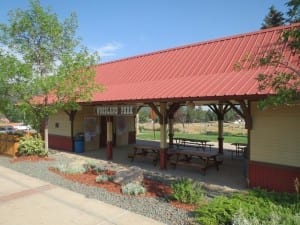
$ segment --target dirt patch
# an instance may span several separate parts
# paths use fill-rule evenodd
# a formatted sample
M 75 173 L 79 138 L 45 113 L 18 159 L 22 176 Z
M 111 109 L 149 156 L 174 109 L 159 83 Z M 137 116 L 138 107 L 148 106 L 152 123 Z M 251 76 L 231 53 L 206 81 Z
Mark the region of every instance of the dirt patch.
M 90 186 L 102 188 L 109 192 L 115 193 L 116 194 L 123 195 L 121 189 L 121 185 L 114 183 L 109 181 L 101 183 L 97 183 L 95 180 L 98 175 L 91 172 L 80 174 L 67 174 L 59 172 L 56 168 L 49 168 L 50 171 L 59 175 L 69 180 Z M 163 198 L 167 199 L 172 193 L 171 187 L 165 184 L 149 179 L 144 178 L 143 182 L 143 186 L 146 188 L 147 192 L 143 195 L 133 197 L 142 198 L 144 197 L 149 198 L 149 197 L 156 198 Z M 177 201 L 169 201 L 174 207 L 182 209 L 188 211 L 194 211 L 197 207 L 194 205 L 181 203 Z M 106 175 L 107 174 L 113 175 L 114 171 L 105 171 Z
M 20 156 L 15 158 L 14 158 L 11 160 L 9 161 L 12 163 L 22 162 L 27 161 L 32 162 L 47 161 L 53 161 L 56 159 L 48 157 L 31 156 Z

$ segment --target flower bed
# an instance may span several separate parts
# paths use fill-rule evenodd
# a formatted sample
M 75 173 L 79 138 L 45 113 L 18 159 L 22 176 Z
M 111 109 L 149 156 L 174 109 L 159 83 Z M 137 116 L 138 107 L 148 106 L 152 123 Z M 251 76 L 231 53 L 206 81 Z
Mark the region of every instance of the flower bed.
M 170 204 L 177 208 L 182 209 L 188 211 L 194 211 L 198 207 L 194 204 L 188 204 L 179 202 L 175 200 L 171 200 L 172 192 L 173 194 L 172 188 L 168 185 L 151 179 L 143 178 L 143 185 L 146 189 L 146 193 L 142 195 L 134 196 L 132 197 L 143 198 L 143 197 L 150 198 L 159 198 L 164 200 L 170 202 Z M 103 182 L 96 182 L 96 178 L 99 174 L 92 171 L 88 171 L 84 173 L 79 173 L 71 174 L 60 172 L 57 168 L 50 167 L 49 170 L 50 171 L 63 177 L 68 180 L 89 186 L 92 186 L 104 189 L 109 192 L 115 193 L 116 194 L 123 195 L 122 190 L 122 186 L 111 181 Z M 109 175 L 114 175 L 115 171 L 106 170 L 102 173 Z

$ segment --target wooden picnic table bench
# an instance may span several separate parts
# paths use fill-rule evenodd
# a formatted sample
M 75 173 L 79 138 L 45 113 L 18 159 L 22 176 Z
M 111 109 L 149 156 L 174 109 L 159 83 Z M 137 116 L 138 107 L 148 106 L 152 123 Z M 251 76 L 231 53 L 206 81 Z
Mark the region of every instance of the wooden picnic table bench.
M 138 157 L 141 158 L 146 159 L 150 159 L 152 160 L 154 165 L 156 165 L 159 160 L 159 157 L 160 149 L 158 146 L 154 146 L 144 145 L 146 146 L 139 145 L 135 145 L 133 148 L 133 152 L 128 154 L 128 158 L 131 158 L 131 161 L 135 161 L 133 160 Z
M 207 169 L 211 166 L 215 166 L 218 171 L 219 169 L 219 164 L 220 164 L 217 159 L 218 153 L 206 152 L 197 151 L 189 150 L 177 150 L 173 153 L 176 155 L 175 159 L 170 159 L 170 163 L 175 169 L 177 165 L 191 166 L 192 167 L 199 168 L 203 173 L 204 176 L 205 174 Z M 198 161 L 198 162 L 194 160 L 199 158 L 201 162 L 202 160 L 202 163 Z
M 235 154 L 237 158 L 240 154 L 244 155 L 244 154 L 247 149 L 248 145 L 244 143 L 239 143 L 238 142 L 230 144 L 235 146 Z M 231 158 L 233 159 L 234 152 L 232 152 Z
M 213 144 L 208 144 L 209 140 L 196 139 L 184 138 L 174 138 L 175 144 L 177 148 L 182 147 L 193 147 L 197 149 L 197 150 L 202 149 L 204 152 L 208 146 L 211 152 L 211 146 L 212 148 Z

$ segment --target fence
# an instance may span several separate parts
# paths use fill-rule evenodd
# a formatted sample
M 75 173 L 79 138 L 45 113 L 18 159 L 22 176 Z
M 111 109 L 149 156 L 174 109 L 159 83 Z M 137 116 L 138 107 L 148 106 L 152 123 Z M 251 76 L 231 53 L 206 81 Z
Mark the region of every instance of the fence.
M 18 152 L 19 143 L 20 137 L 15 135 L 9 134 L 0 134 L 0 154 L 2 154 L 15 157 L 17 152 Z

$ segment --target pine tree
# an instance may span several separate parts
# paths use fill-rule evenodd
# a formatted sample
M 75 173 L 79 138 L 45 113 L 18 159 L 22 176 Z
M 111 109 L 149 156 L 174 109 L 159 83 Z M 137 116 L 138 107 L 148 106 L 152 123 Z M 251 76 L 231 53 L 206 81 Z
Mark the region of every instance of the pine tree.
M 285 20 L 282 12 L 276 10 L 274 6 L 273 5 L 269 8 L 269 12 L 264 19 L 262 24 L 261 29 L 264 29 L 279 26 L 283 25 Z
M 290 23 L 295 23 L 300 22 L 300 0 L 289 0 L 286 4 L 287 8 L 288 6 L 288 10 L 287 14 L 288 18 L 287 21 Z

